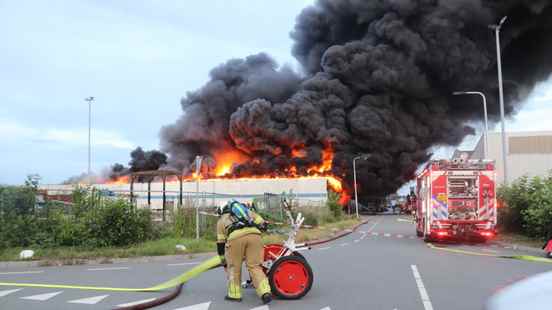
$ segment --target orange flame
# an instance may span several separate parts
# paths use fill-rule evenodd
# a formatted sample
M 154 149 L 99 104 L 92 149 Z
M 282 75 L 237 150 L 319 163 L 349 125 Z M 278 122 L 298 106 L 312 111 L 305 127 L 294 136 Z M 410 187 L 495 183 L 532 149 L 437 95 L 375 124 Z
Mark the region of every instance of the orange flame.
M 318 165 L 319 166 L 314 166 L 308 169 L 308 172 L 311 173 L 317 172 L 318 173 L 327 173 L 331 171 L 334 154 L 334 153 L 331 147 L 327 147 L 329 148 L 325 148 L 322 152 L 322 164 Z
M 324 177 L 327 181 L 328 187 L 333 191 L 341 195 L 339 202 L 342 205 L 347 204 L 351 197 L 344 188 L 340 178 L 332 174 L 332 166 L 334 155 L 332 147 L 326 147 L 322 152 L 322 163 L 308 168 L 305 176 L 299 172 L 297 167 L 293 165 L 284 170 L 286 175 L 283 177 L 277 174 L 271 175 L 256 175 L 238 178 L 240 179 L 264 179 L 268 178 L 272 179 L 289 178 L 313 178 Z M 227 178 L 232 178 L 232 170 L 234 165 L 243 163 L 247 161 L 248 157 L 244 154 L 236 150 L 225 150 L 214 155 L 215 163 L 214 173 L 210 176 L 218 179 Z M 116 185 L 128 184 L 130 180 L 129 176 L 122 176 L 114 180 L 108 181 L 107 184 L 118 184 Z M 291 150 L 291 155 L 295 158 L 303 158 L 307 156 L 306 151 L 301 148 L 296 148 Z M 194 171 L 191 175 L 183 176 L 183 180 L 189 181 L 198 178 Z M 178 181 L 178 177 L 168 177 L 166 182 L 174 182 Z M 210 177 L 204 175 L 198 177 Z
M 305 150 L 303 149 L 292 149 L 291 154 L 293 158 L 305 158 L 306 156 L 307 155 Z
M 341 194 L 340 198 L 338 202 L 340 205 L 344 206 L 350 201 L 351 197 L 346 191 L 342 191 Z
M 215 169 L 215 175 L 218 177 L 224 176 L 230 174 L 234 165 L 242 163 L 246 161 L 247 157 L 243 154 L 238 151 L 234 150 L 230 150 L 222 152 L 215 155 L 216 166 Z
M 108 184 L 117 185 L 121 185 L 128 184 L 130 181 L 130 177 L 128 176 L 121 176 L 113 180 L 109 180 L 105 183 Z

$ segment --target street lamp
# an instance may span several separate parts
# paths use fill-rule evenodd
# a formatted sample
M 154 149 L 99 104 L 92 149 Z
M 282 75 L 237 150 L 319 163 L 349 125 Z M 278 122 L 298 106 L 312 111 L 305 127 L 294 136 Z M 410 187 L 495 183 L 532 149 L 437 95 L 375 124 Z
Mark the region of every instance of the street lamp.
M 460 92 L 454 92 L 453 95 L 478 95 L 482 97 L 484 110 L 484 127 L 485 125 L 484 132 L 484 158 L 486 159 L 488 155 L 488 121 L 487 104 L 486 97 L 484 93 L 476 91 L 462 91 Z
M 92 182 L 91 177 L 91 105 L 93 100 L 94 102 L 95 97 L 91 96 L 84 99 L 84 100 L 88 102 L 89 113 L 88 122 L 88 171 L 87 173 L 89 186 Z
M 369 155 L 361 155 L 354 158 L 353 159 L 353 163 L 354 183 L 355 199 L 356 217 L 359 218 L 358 199 L 357 186 L 356 167 L 356 160 L 360 159 L 367 160 L 371 156 Z
M 196 239 L 199 239 L 199 206 L 200 202 L 199 193 L 200 178 L 201 168 L 203 157 L 198 155 L 195 159 L 196 171 Z
M 502 141 L 502 155 L 504 175 L 503 183 L 506 184 L 508 183 L 507 158 L 507 149 L 506 145 L 507 141 L 506 138 L 505 125 L 504 96 L 503 91 L 502 68 L 501 54 L 500 43 L 500 32 L 501 28 L 507 19 L 507 15 L 501 19 L 498 25 L 492 25 L 488 26 L 495 31 L 496 41 L 497 59 L 499 90 L 500 107 L 501 119 Z

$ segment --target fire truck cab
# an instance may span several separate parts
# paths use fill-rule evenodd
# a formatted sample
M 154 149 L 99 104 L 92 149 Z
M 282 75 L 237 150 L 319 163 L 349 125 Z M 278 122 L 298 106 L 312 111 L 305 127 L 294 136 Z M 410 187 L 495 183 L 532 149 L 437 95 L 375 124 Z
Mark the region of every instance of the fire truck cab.
M 470 240 L 485 241 L 494 237 L 497 220 L 495 186 L 495 162 L 490 160 L 471 160 L 457 159 L 452 161 L 446 160 L 437 160 L 429 162 L 417 177 L 416 200 L 416 211 L 415 215 L 417 235 L 427 241 L 452 240 Z

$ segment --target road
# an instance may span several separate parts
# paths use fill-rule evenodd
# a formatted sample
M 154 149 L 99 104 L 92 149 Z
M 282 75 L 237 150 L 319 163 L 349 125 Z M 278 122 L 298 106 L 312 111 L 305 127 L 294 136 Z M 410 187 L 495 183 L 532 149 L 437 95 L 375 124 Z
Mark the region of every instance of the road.
M 531 275 L 552 270 L 552 264 L 541 263 L 449 252 L 430 248 L 422 241 L 415 237 L 414 226 L 402 217 L 387 215 L 369 217 L 370 221 L 356 232 L 346 237 L 303 253 L 312 266 L 315 278 L 314 286 L 307 296 L 297 301 L 276 300 L 267 307 L 262 306 L 252 290 L 245 290 L 243 303 L 231 303 L 224 301 L 225 290 L 224 275 L 221 269 L 210 271 L 187 284 L 178 298 L 158 309 L 198 310 L 243 309 L 266 310 L 270 309 L 341 310 L 351 309 L 412 310 L 446 310 L 484 309 L 484 305 L 489 296 L 506 286 Z M 24 282 L 132 287 L 147 287 L 164 281 L 190 268 L 208 256 L 199 255 L 195 257 L 143 263 L 121 263 L 96 266 L 87 265 L 75 266 L 0 269 L 0 282 Z M 84 291 L 65 289 L 28 288 L 0 287 L 0 309 L 111 309 L 115 306 L 160 296 L 160 293 L 121 293 Z M 461 249 L 478 254 L 510 254 L 511 250 L 488 244 L 484 245 L 445 245 L 446 248 Z

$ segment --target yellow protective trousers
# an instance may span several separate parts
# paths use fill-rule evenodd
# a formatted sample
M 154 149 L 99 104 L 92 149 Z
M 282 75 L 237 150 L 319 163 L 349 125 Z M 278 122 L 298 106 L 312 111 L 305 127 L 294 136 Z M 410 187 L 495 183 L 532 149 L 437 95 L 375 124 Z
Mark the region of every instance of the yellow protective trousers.
M 261 235 L 251 233 L 229 240 L 226 244 L 225 254 L 228 267 L 228 296 L 232 298 L 241 298 L 241 273 L 243 260 L 245 259 L 246 265 L 251 278 L 256 289 L 256 292 L 259 297 L 266 293 L 270 293 L 270 287 L 267 278 L 262 269 L 263 255 L 263 247 Z

